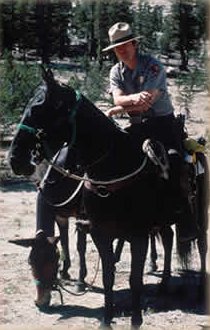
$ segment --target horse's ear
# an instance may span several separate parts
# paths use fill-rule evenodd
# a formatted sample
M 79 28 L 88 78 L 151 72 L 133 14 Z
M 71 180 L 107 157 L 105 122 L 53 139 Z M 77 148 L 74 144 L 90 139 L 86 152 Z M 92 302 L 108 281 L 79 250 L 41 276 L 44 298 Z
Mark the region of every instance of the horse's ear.
M 50 244 L 55 245 L 57 244 L 60 238 L 60 236 L 47 237 L 46 233 L 41 229 L 36 232 L 36 237 L 35 239 L 38 243 L 38 241 L 41 242 L 48 241 Z
M 24 247 L 31 247 L 33 246 L 35 242 L 35 238 L 28 238 L 24 239 L 16 239 L 10 240 L 7 242 L 11 243 Z
M 52 70 L 49 68 L 46 69 L 44 66 L 45 65 L 40 65 L 42 76 L 43 79 L 46 83 L 50 83 L 54 82 L 54 76 Z

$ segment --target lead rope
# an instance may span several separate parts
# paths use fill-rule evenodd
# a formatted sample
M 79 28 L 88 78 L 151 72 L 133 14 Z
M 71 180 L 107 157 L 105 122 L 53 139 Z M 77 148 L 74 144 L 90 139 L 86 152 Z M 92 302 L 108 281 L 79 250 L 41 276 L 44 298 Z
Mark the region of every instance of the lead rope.
M 63 304 L 63 297 L 62 290 L 74 296 L 80 296 L 84 295 L 88 292 L 90 292 L 92 288 L 94 283 L 95 283 L 99 270 L 100 262 L 100 257 L 98 254 L 98 259 L 97 261 L 95 273 L 92 279 L 89 284 L 86 281 L 86 289 L 82 292 L 76 292 L 66 288 L 67 287 L 64 287 L 60 279 L 55 283 L 55 287 L 52 288 L 53 291 L 58 291 L 60 295 L 61 301 L 62 306 Z

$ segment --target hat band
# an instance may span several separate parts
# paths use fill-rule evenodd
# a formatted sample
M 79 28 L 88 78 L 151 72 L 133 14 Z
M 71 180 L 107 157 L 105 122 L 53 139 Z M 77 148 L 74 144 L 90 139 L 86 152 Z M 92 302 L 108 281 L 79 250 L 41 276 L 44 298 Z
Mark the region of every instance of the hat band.
M 117 39 L 113 41 L 111 41 L 110 45 L 111 43 L 111 45 L 115 45 L 115 44 L 123 42 L 131 39 L 134 38 L 133 34 L 131 34 L 127 36 L 119 39 Z

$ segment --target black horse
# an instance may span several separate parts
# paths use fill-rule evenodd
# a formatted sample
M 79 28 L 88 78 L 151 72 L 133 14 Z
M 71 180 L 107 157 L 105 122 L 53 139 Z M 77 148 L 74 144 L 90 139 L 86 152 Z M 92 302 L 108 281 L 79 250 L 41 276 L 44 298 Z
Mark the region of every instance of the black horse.
M 41 165 L 41 175 L 36 175 L 36 183 L 39 188 L 37 199 L 37 230 L 42 229 L 49 236 L 53 236 L 54 232 L 54 222 L 56 222 L 59 228 L 60 239 L 62 250 L 62 259 L 63 263 L 61 272 L 61 278 L 66 279 L 71 279 L 68 271 L 71 265 L 68 230 L 69 226 L 69 217 L 73 215 L 78 219 L 86 219 L 86 215 L 84 211 L 82 200 L 82 185 L 76 181 L 69 178 L 54 170 L 53 167 L 47 168 L 45 165 L 45 174 L 43 174 L 43 165 Z M 157 254 L 155 241 L 155 237 L 159 235 L 162 241 L 164 250 L 164 264 L 163 275 L 161 284 L 166 283 L 171 274 L 171 258 L 173 239 L 173 232 L 170 227 L 165 227 L 158 233 L 150 233 L 149 237 L 150 241 L 150 251 L 149 272 L 153 272 L 157 270 Z M 87 274 L 87 270 L 85 254 L 86 250 L 86 232 L 77 228 L 77 249 L 79 256 L 79 275 L 76 283 L 78 292 L 85 288 L 85 278 Z M 75 150 L 64 147 L 56 157 L 55 164 L 69 169 L 75 173 L 85 174 L 78 170 L 80 167 L 78 158 Z M 118 239 L 114 253 L 116 262 L 119 263 L 124 244 L 124 239 Z M 80 220 L 75 223 L 79 224 Z
M 78 150 L 83 168 L 86 174 L 83 192 L 83 200 L 87 216 L 91 223 L 91 234 L 99 252 L 102 262 L 105 300 L 104 323 L 109 326 L 113 315 L 113 290 L 114 276 L 113 239 L 117 237 L 129 240 L 131 249 L 131 264 L 130 283 L 132 299 L 132 326 L 139 327 L 142 323 L 142 304 L 141 297 L 143 281 L 143 272 L 147 249 L 149 232 L 155 227 L 162 228 L 174 223 L 184 223 L 182 208 L 183 204 L 182 197 L 173 190 L 174 184 L 170 175 L 170 168 L 168 170 L 169 180 L 162 166 L 156 166 L 141 148 L 142 141 L 135 145 L 129 134 L 120 128 L 82 95 L 68 86 L 61 85 L 54 80 L 52 73 L 48 71 L 45 75 L 45 84 L 41 86 L 36 94 L 36 102 L 29 103 L 11 147 L 10 162 L 14 173 L 29 175 L 33 173 L 35 166 L 31 163 L 32 153 L 41 145 L 42 154 L 49 160 L 65 142 L 73 146 Z M 65 175 L 69 175 L 68 171 L 58 169 Z
M 42 229 L 47 237 L 54 237 L 55 222 L 58 225 L 61 248 L 59 263 L 60 280 L 73 281 L 75 290 L 71 294 L 81 293 L 88 288 L 85 279 L 87 275 L 86 254 L 86 250 L 87 234 L 79 224 L 86 218 L 82 201 L 82 186 L 83 182 L 78 182 L 62 175 L 51 167 L 48 168 L 45 163 L 39 165 L 33 179 L 38 187 L 36 219 L 36 229 L 39 234 Z M 170 227 L 165 227 L 158 234 L 161 236 L 164 250 L 164 265 L 161 286 L 166 286 L 171 274 L 171 258 L 173 239 L 173 232 Z M 77 239 L 76 246 L 79 258 L 78 278 L 72 279 L 69 272 L 71 265 L 71 259 L 69 245 L 69 221 L 72 216 L 76 218 L 77 227 L 76 232 Z M 63 147 L 55 158 L 55 164 L 69 169 L 75 173 L 79 174 L 83 174 L 79 169 L 78 159 L 75 150 L 68 150 L 68 147 Z M 157 270 L 157 254 L 155 242 L 155 237 L 158 233 L 152 233 L 149 235 L 151 251 L 150 249 L 149 273 Z M 40 285 L 37 285 L 37 296 L 35 300 L 36 306 L 42 308 L 48 305 L 51 297 L 49 290 L 40 290 Z M 114 258 L 115 262 L 119 262 L 120 260 L 125 240 L 123 239 L 118 239 L 115 245 L 114 254 Z M 33 240 L 29 239 L 14 239 L 9 241 L 28 248 Z

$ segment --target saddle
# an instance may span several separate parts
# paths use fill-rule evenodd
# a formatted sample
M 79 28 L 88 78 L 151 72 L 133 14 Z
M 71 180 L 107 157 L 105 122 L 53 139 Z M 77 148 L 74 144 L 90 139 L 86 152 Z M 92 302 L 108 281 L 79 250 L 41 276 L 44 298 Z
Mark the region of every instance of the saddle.
M 203 160 L 206 142 L 204 138 L 201 137 L 197 140 L 190 138 L 185 138 L 183 142 L 184 152 L 182 156 L 177 150 L 173 149 L 166 150 L 162 143 L 158 141 L 147 139 L 143 142 L 142 149 L 147 155 L 151 162 L 159 168 L 159 177 L 166 180 L 170 179 L 172 183 L 174 182 L 176 187 L 178 187 L 177 193 L 179 192 L 179 188 L 176 182 L 179 182 L 181 190 L 180 191 L 182 196 L 190 199 L 195 196 L 196 190 L 196 177 L 204 173 L 204 167 Z

